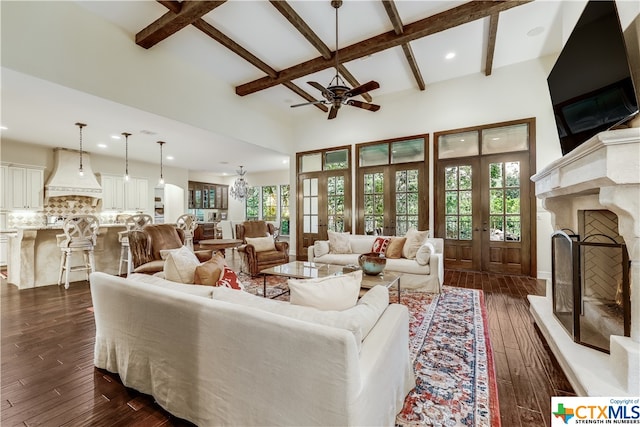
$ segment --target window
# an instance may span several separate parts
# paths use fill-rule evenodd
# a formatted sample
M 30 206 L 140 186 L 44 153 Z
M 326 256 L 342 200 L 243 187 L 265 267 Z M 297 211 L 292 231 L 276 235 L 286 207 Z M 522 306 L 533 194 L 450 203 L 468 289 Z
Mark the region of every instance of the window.
M 265 186 L 261 187 L 262 191 L 262 219 L 266 221 L 277 221 L 277 210 L 278 206 L 277 195 L 277 185 L 271 186 Z
M 289 207 L 290 193 L 290 185 L 280 185 L 280 235 L 290 235 L 289 229 L 290 219 Z
M 255 220 L 259 219 L 259 215 L 260 211 L 259 209 L 260 199 L 260 187 L 249 187 L 247 193 L 245 209 L 245 215 L 247 220 Z

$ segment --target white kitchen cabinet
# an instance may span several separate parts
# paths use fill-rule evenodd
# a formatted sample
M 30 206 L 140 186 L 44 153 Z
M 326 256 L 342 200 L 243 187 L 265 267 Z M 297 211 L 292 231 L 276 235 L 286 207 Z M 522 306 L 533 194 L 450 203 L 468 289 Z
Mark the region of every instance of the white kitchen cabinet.
M 3 192 L 0 195 L 0 210 L 4 210 L 9 206 L 7 194 L 9 193 L 8 188 L 8 166 L 0 165 L 0 190 Z
M 103 175 L 101 177 L 102 193 L 103 191 L 102 206 L 102 210 L 125 210 L 125 179 L 121 176 Z
M 149 193 L 148 180 L 141 178 L 130 178 L 128 182 L 125 182 L 125 209 L 145 212 L 149 212 Z
M 43 170 L 33 168 L 8 166 L 8 185 L 4 188 L 6 193 L 5 208 L 10 209 L 43 209 L 43 197 L 44 185 Z

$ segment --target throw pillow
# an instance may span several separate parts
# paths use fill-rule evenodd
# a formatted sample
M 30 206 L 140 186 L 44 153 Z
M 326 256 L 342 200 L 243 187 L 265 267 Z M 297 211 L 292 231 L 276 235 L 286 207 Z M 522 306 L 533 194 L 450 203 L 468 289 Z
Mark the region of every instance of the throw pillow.
M 351 273 L 314 279 L 289 279 L 288 283 L 290 291 L 290 304 L 314 307 L 321 310 L 332 310 L 341 311 L 355 306 L 358 298 L 362 279 L 362 271 L 358 270 Z
M 173 252 L 177 251 L 183 248 L 185 248 L 189 249 L 188 247 L 183 245 L 182 247 L 174 249 L 162 249 L 159 251 L 161 259 L 164 260 L 166 260 L 169 254 Z
M 407 239 L 403 247 L 402 257 L 409 259 L 415 259 L 417 251 L 422 245 L 428 237 L 429 231 L 419 231 L 414 228 L 410 228 L 406 233 L 405 236 Z
M 406 237 L 391 237 L 390 241 L 385 253 L 385 257 L 391 259 L 398 259 L 402 257 L 402 250 L 404 246 L 406 241 Z
M 348 232 L 341 233 L 332 231 L 328 231 L 329 243 L 330 253 L 339 254 L 344 254 L 351 253 L 351 249 L 349 241 L 349 237 L 350 233 Z
M 321 241 L 319 240 L 314 242 L 314 256 L 316 257 L 320 257 L 329 253 L 330 250 L 328 241 Z
M 238 279 L 237 275 L 232 269 L 225 265 L 223 268 L 220 278 L 217 283 L 217 286 L 220 286 L 238 290 L 244 290 L 244 286 L 242 284 Z
M 250 237 L 245 238 L 247 244 L 254 246 L 255 251 L 258 252 L 272 251 L 276 250 L 275 245 L 274 238 L 271 236 L 265 236 L 267 237 L 248 238 Z
M 226 264 L 225 259 L 218 252 L 211 257 L 212 258 L 196 267 L 194 277 L 194 283 L 200 285 L 217 286 L 217 283 Z
M 387 237 L 376 237 L 371 249 L 371 252 L 384 254 L 389 244 L 391 239 Z
M 435 252 L 432 245 L 429 243 L 424 243 L 418 250 L 416 254 L 416 262 L 420 265 L 425 265 L 429 264 L 431 253 Z
M 195 269 L 200 263 L 200 262 L 194 253 L 188 248 L 184 246 L 174 251 L 169 252 L 165 260 L 164 269 L 165 279 L 170 281 L 193 284 L 194 282 Z

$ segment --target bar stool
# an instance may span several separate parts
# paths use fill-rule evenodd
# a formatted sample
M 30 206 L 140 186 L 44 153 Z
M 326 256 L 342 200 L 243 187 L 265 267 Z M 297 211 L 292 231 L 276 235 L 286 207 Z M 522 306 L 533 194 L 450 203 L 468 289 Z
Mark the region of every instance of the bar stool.
M 137 214 L 133 215 L 129 215 L 125 220 L 125 231 L 118 232 L 118 240 L 121 246 L 118 275 L 122 275 L 122 267 L 125 263 L 127 275 L 132 271 L 131 259 L 128 235 L 129 231 L 137 230 L 141 230 L 145 225 L 153 223 L 153 217 L 147 214 Z
M 96 242 L 99 225 L 99 221 L 97 217 L 92 215 L 77 215 L 66 218 L 63 223 L 63 234 L 56 236 L 58 246 L 61 250 L 61 258 L 58 285 L 62 284 L 62 279 L 63 271 L 65 274 L 65 289 L 69 289 L 69 273 L 76 271 L 86 271 L 87 281 L 89 280 L 89 273 L 95 271 L 94 249 Z M 82 265 L 71 266 L 71 257 L 74 252 L 81 252 L 83 256 L 84 262 Z
M 184 214 L 177 218 L 176 227 L 184 231 L 185 240 L 184 244 L 192 250 L 194 250 L 193 243 L 193 239 L 195 231 L 198 226 L 197 219 L 195 215 L 189 214 Z

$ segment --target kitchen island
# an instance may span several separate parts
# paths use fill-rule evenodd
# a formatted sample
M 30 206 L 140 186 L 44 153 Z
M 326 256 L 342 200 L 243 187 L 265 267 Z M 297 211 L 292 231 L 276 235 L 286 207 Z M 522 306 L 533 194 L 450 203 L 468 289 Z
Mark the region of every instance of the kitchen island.
M 58 247 L 56 236 L 63 233 L 61 225 L 53 226 L 29 227 L 21 227 L 16 229 L 14 234 L 10 234 L 7 267 L 8 282 L 15 285 L 20 289 L 58 284 L 61 251 Z M 118 274 L 121 245 L 118 240 L 118 233 L 125 230 L 124 224 L 104 224 L 99 227 L 96 246 L 94 250 L 95 270 L 111 274 Z M 71 272 L 70 281 L 85 280 L 85 272 Z M 80 264 L 82 254 L 73 254 L 72 265 Z

